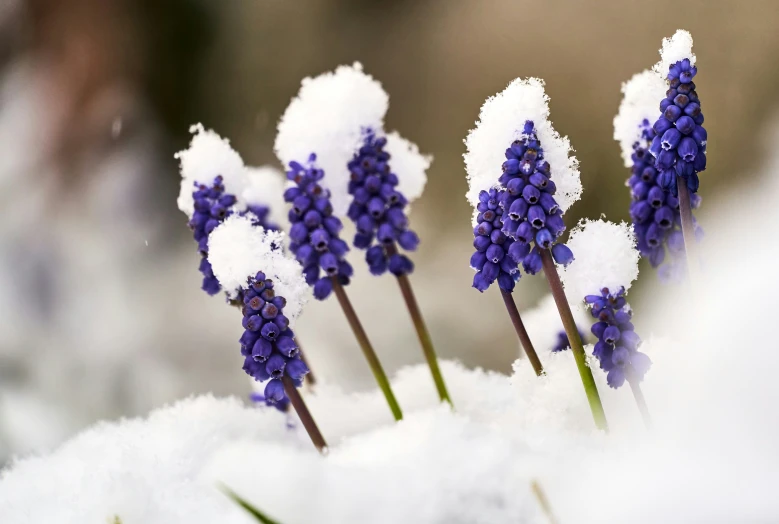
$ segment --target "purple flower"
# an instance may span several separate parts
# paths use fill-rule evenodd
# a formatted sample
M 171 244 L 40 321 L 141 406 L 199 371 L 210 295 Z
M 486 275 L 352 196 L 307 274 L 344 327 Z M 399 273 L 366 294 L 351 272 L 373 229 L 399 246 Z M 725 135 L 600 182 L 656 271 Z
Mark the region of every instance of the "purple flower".
M 397 251 L 396 244 L 406 251 L 415 251 L 419 243 L 419 237 L 410 229 L 405 209 L 407 201 L 403 194 L 397 190 L 398 178 L 391 170 L 389 153 L 383 150 L 387 140 L 383 137 L 376 137 L 373 132 L 367 132 L 362 146 L 348 165 L 351 177 L 348 187 L 349 194 L 355 196 L 348 210 L 348 215 L 356 225 L 357 231 L 354 238 L 354 245 L 359 249 L 367 249 L 366 261 L 372 274 L 380 275 L 388 270 L 397 276 L 412 273 L 414 266 L 410 259 Z
M 703 125 L 704 119 L 693 79 L 697 72 L 697 68 L 691 65 L 690 60 L 686 58 L 670 66 L 667 78 L 669 86 L 666 97 L 660 104 L 661 115 L 652 127 L 651 143 L 649 150 L 654 157 L 653 165 L 658 173 L 657 184 L 670 192 L 674 196 L 678 194 L 677 177 L 681 177 L 691 192 L 696 194 L 699 184 L 698 173 L 706 169 L 706 156 L 707 134 Z
M 550 349 L 553 352 L 557 352 L 564 351 L 570 348 L 570 342 L 566 332 L 562 330 L 558 332 L 556 345 Z M 577 326 L 577 330 L 584 344 L 586 344 L 587 337 L 585 333 Z
M 631 191 L 630 213 L 637 240 L 637 248 L 643 257 L 648 258 L 652 267 L 659 267 L 659 274 L 663 280 L 677 280 L 684 275 L 686 260 L 681 230 L 681 221 L 678 198 L 663 188 L 671 183 L 663 179 L 664 174 L 669 180 L 677 177 L 673 168 L 662 172 L 657 169 L 649 148 L 656 137 L 656 129 L 663 126 L 650 126 L 648 121 L 644 120 L 639 126 L 642 130 L 642 138 L 633 145 L 631 176 L 627 181 Z M 695 193 L 690 195 L 692 209 L 698 208 L 702 199 Z M 696 224 L 696 236 L 701 237 L 704 231 Z M 669 128 L 663 133 L 664 138 L 674 128 Z
M 348 245 L 338 236 L 343 224 L 333 214 L 329 190 L 325 189 L 320 183 L 325 175 L 324 171 L 315 167 L 316 155 L 310 154 L 307 168 L 297 162 L 290 162 L 287 177 L 296 185 L 287 189 L 284 194 L 285 201 L 293 204 L 288 216 L 292 226 L 290 230 L 290 248 L 302 266 L 307 283 L 314 287 L 314 296 L 319 300 L 324 300 L 332 291 L 332 278 L 337 278 L 340 285 L 348 285 L 353 269 L 345 259 L 345 254 L 349 251 Z
M 565 230 L 562 213 L 554 198 L 556 190 L 550 171 L 550 166 L 544 157 L 544 151 L 539 142 L 533 121 L 527 121 L 524 125 L 522 137 L 511 144 L 505 153 L 506 160 L 503 165 L 503 173 L 499 180 L 501 187 L 497 200 L 503 211 L 501 231 L 510 239 L 527 248 L 520 249 L 516 247 L 509 254 L 516 264 L 521 264 L 526 273 L 534 274 L 541 270 L 541 258 L 539 249 L 551 249 L 552 255 L 557 263 L 567 265 L 573 260 L 573 252 L 563 244 L 555 242 Z
M 244 371 L 258 381 L 268 381 L 263 396 L 265 403 L 282 408 L 287 399 L 281 379 L 288 375 L 299 388 L 308 369 L 300 357 L 300 353 L 288 320 L 282 313 L 287 301 L 282 297 L 275 295 L 273 281 L 266 278 L 264 273 L 260 272 L 247 282 L 246 287 L 240 291 L 240 300 L 244 304 L 242 308 L 244 332 L 240 339 L 241 353 L 244 357 Z
M 473 287 L 482 292 L 488 289 L 491 284 L 497 280 L 500 288 L 506 291 L 513 291 L 516 281 L 520 276 L 518 265 L 514 260 L 515 256 L 528 254 L 529 247 L 513 240 L 501 231 L 503 224 L 503 210 L 498 201 L 502 191 L 493 188 L 488 191 L 481 191 L 479 197 L 477 225 L 474 229 L 474 246 L 476 250 L 471 258 L 470 266 L 477 271 L 473 281 Z
M 591 311 L 592 316 L 598 320 L 592 326 L 591 331 L 598 339 L 594 349 L 593 354 L 599 361 L 601 369 L 607 373 L 607 382 L 611 388 L 620 388 L 626 380 L 635 380 L 640 382 L 651 365 L 651 361 L 647 355 L 638 351 L 641 341 L 639 337 L 635 332 L 631 321 L 632 313 L 624 297 L 625 291 L 623 287 L 616 293 L 610 293 L 609 288 L 603 288 L 599 295 L 588 295 L 584 300 L 592 306 Z

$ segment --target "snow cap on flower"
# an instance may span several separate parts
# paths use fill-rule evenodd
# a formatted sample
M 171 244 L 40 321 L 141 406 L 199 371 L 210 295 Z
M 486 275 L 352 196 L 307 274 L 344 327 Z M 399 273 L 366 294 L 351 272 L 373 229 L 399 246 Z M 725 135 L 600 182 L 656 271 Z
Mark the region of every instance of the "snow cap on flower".
M 658 103 L 665 95 L 667 87 L 664 77 L 651 70 L 646 70 L 636 74 L 628 81 L 622 84 L 621 92 L 623 96 L 618 113 L 613 120 L 614 130 L 614 139 L 619 142 L 624 163 L 626 167 L 631 167 L 633 163 L 632 158 L 635 143 L 642 140 L 642 132 L 641 123 L 646 120 L 649 125 L 655 122 L 660 114 Z
M 256 206 L 268 208 L 267 221 L 276 224 L 285 223 L 287 206 L 284 200 L 283 195 L 286 184 L 286 176 L 282 171 L 271 165 L 265 165 L 258 167 L 246 166 L 247 186 L 242 195 L 247 206 L 251 207 Z
M 269 231 L 253 224 L 250 213 L 245 216 L 232 215 L 213 231 L 209 237 L 209 248 L 208 259 L 217 278 L 225 289 L 234 297 L 239 289 L 245 287 L 249 278 L 253 278 L 259 272 L 264 272 L 268 278 L 274 281 L 276 294 L 285 298 L 287 302 L 285 313 L 291 320 L 297 318 L 312 294 L 302 275 L 302 268 L 298 262 L 284 251 L 283 246 L 287 237 L 283 232 Z
M 222 138 L 212 130 L 206 130 L 201 123 L 189 127 L 193 136 L 188 148 L 175 154 L 180 163 L 180 170 L 182 177 L 179 196 L 177 202 L 179 209 L 191 218 L 194 212 L 193 192 L 196 184 L 211 185 L 216 177 L 221 175 L 226 194 L 237 196 L 240 211 L 243 203 L 241 197 L 247 184 L 243 161 L 240 156 L 230 145 L 229 140 Z
M 361 64 L 357 62 L 351 66 L 341 65 L 333 72 L 328 72 L 313 78 L 305 78 L 297 95 L 288 106 L 278 125 L 278 132 L 275 143 L 275 151 L 282 164 L 286 166 L 291 162 L 303 162 L 313 153 L 317 155 L 317 164 L 327 175 L 321 183 L 330 190 L 334 213 L 344 217 L 352 198 L 347 191 L 349 176 L 347 165 L 362 144 L 365 131 L 369 129 L 376 132 L 383 129 L 383 118 L 388 108 L 389 98 L 379 82 L 364 72 Z
M 398 184 L 396 188 L 405 198 L 409 203 L 420 197 L 424 190 L 427 180 L 426 172 L 433 160 L 433 156 L 421 154 L 417 145 L 401 136 L 395 131 L 386 135 L 387 142 L 383 149 L 390 155 L 390 162 L 392 171 L 398 178 Z
M 627 290 L 638 275 L 638 266 L 639 254 L 636 248 L 636 241 L 631 225 L 624 222 L 617 224 L 602 220 L 590 221 L 584 220 L 572 230 L 567 244 L 576 255 L 575 260 L 560 273 L 568 296 L 580 300 L 605 288 L 616 290 L 623 287 Z
M 652 69 L 664 78 L 668 73 L 670 67 L 676 63 L 685 59 L 689 59 L 690 65 L 694 66 L 696 61 L 696 55 L 692 52 L 693 40 L 691 33 L 685 30 L 679 29 L 672 37 L 663 39 L 660 51 L 661 59 Z
M 564 212 L 580 198 L 582 190 L 578 163 L 567 137 L 561 137 L 549 120 L 548 97 L 544 90 L 544 82 L 536 78 L 524 79 L 515 79 L 501 92 L 487 99 L 483 105 L 475 129 L 471 130 L 465 140 L 467 150 L 464 156 L 468 176 L 469 188 L 466 197 L 474 208 L 478 206 L 480 192 L 497 186 L 507 147 L 522 137 L 525 122 L 532 121 L 535 125 L 537 137 L 543 146 L 557 190 L 555 196 L 559 208 Z

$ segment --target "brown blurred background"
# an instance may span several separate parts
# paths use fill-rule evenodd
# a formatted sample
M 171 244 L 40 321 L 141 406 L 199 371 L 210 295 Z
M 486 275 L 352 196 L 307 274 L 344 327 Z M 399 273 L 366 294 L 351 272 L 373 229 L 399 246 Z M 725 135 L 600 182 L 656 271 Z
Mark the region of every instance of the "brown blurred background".
M 627 174 L 612 136 L 612 119 L 620 103 L 620 83 L 657 62 L 660 42 L 680 27 L 692 31 L 699 65 L 698 85 L 709 133 L 709 164 L 700 195 L 722 200 L 732 185 L 746 183 L 765 161 L 763 131 L 774 122 L 778 102 L 779 4 L 774 0 L 643 1 L 395 0 L 0 0 L 0 387 L 0 456 L 53 444 L 97 418 L 136 414 L 190 393 L 246 394 L 250 387 L 242 373 L 235 341 L 241 332 L 233 311 L 200 291 L 196 249 L 175 200 L 180 176 L 172 153 L 187 146 L 189 124 L 200 122 L 228 138 L 249 164 L 277 163 L 272 150 L 276 122 L 303 78 L 359 60 L 392 96 L 386 128 L 396 129 L 435 157 L 424 197 L 414 207 L 412 222 L 422 238 L 413 281 L 440 355 L 507 372 L 518 350 L 497 294 L 470 290 L 471 225 L 462 158 L 464 136 L 476 120 L 481 103 L 517 76 L 545 78 L 555 127 L 570 137 L 581 163 L 585 194 L 566 216 L 569 227 L 582 217 L 628 220 Z M 423 360 L 394 282 L 367 276 L 360 252 L 350 256 L 358 271 L 352 297 L 387 368 Z M 370 386 L 370 379 L 340 311 L 330 302 L 310 306 L 299 327 L 315 371 L 329 380 L 357 388 Z M 532 307 L 545 293 L 542 279 L 523 278 L 517 296 L 523 310 Z M 646 266 L 635 294 L 657 289 L 656 275 Z

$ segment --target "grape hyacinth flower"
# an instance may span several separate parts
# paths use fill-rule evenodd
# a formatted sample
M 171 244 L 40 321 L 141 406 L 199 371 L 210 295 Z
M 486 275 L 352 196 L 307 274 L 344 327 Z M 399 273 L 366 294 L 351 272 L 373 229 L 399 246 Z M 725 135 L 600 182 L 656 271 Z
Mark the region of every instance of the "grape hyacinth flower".
M 591 314 L 596 320 L 591 330 L 598 340 L 592 354 L 598 359 L 601 369 L 607 373 L 607 381 L 610 387 L 617 389 L 623 385 L 626 380 L 640 382 L 651 365 L 651 361 L 647 355 L 638 351 L 641 342 L 640 337 L 635 333 L 632 321 L 632 311 L 624 298 L 625 290 L 622 286 L 617 292 L 613 293 L 607 288 L 602 288 L 600 295 L 589 295 L 585 297 L 585 302 L 592 307 Z
M 471 131 L 466 139 L 467 152 L 464 156 L 468 174 L 469 190 L 466 196 L 475 209 L 474 219 L 478 218 L 481 191 L 499 188 L 499 202 L 503 209 L 503 227 L 501 232 L 515 240 L 509 255 L 516 263 L 521 262 L 525 271 L 533 275 L 543 267 L 564 327 L 572 344 L 572 351 L 596 426 L 607 431 L 608 424 L 592 373 L 587 364 L 582 342 L 552 257 L 566 264 L 572 262 L 573 254 L 564 244 L 554 242 L 564 230 L 562 215 L 580 196 L 582 189 L 577 160 L 571 154 L 570 141 L 557 133 L 549 120 L 548 98 L 542 80 L 531 78 L 526 80 L 516 79 L 503 91 L 485 101 L 481 109 L 476 128 Z M 510 315 L 513 311 L 505 297 L 510 293 L 502 290 Z M 504 174 L 496 177 L 497 166 L 503 166 Z
M 664 39 L 661 51 L 661 60 L 653 69 L 658 73 L 665 76 L 668 87 L 665 97 L 659 104 L 661 114 L 652 125 L 655 134 L 649 149 L 655 159 L 658 185 L 667 190 L 674 196 L 678 196 L 683 237 L 688 259 L 688 270 L 693 270 L 689 263 L 694 258 L 691 254 L 696 242 L 694 220 L 692 216 L 693 200 L 690 195 L 697 193 L 699 186 L 699 175 L 706 167 L 707 132 L 702 125 L 704 121 L 699 98 L 693 80 L 697 73 L 695 65 L 696 58 L 692 50 L 692 37 L 688 31 L 678 30 L 671 39 Z
M 550 350 L 553 352 L 557 352 L 564 351 L 570 348 L 571 346 L 568 336 L 564 330 L 558 331 L 556 345 Z M 586 335 L 577 325 L 577 330 L 582 341 L 586 343 Z
M 602 220 L 592 221 L 583 221 L 570 233 L 569 244 L 577 251 L 577 259 L 563 272 L 562 277 L 565 287 L 573 296 L 581 297 L 592 309 L 590 314 L 599 321 L 592 327 L 592 333 L 599 339 L 592 354 L 599 360 L 601 369 L 608 373 L 607 380 L 610 387 L 618 389 L 627 379 L 646 424 L 650 425 L 650 418 L 639 383 L 650 364 L 648 357 L 642 353 L 637 352 L 640 340 L 635 333 L 631 321 L 632 314 L 624 298 L 625 292 L 638 276 L 638 266 L 639 254 L 635 248 L 636 240 L 632 227 L 626 223 L 616 224 Z
M 290 401 L 316 447 L 322 451 L 326 444 L 297 389 L 309 370 L 301 358 L 293 330 L 293 323 L 300 314 L 310 294 L 310 289 L 304 280 L 300 264 L 283 250 L 284 233 L 266 230 L 255 224 L 255 217 L 248 215 L 229 217 L 211 233 L 209 240 L 209 260 L 217 277 L 233 300 L 241 304 L 243 334 L 239 338 L 244 371 L 258 382 L 265 382 L 263 396 L 267 404 L 275 405 Z

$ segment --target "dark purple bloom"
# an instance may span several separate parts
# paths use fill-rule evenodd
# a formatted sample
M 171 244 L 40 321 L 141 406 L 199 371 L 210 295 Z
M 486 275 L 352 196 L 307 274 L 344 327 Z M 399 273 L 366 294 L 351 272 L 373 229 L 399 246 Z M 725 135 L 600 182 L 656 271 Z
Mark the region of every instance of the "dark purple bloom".
M 521 244 L 503 234 L 501 230 L 503 223 L 502 219 L 504 211 L 498 201 L 501 191 L 494 188 L 487 191 L 481 191 L 479 195 L 478 213 L 476 218 L 478 224 L 474 229 L 474 247 L 477 251 L 471 256 L 470 266 L 477 271 L 473 281 L 473 287 L 482 292 L 488 289 L 491 284 L 497 280 L 499 287 L 504 290 L 510 291 L 514 289 L 516 280 L 520 277 L 518 266 L 511 253 L 526 252 Z
M 593 354 L 599 361 L 601 369 L 607 373 L 607 381 L 610 387 L 618 388 L 624 384 L 625 380 L 634 380 L 640 382 L 651 365 L 651 361 L 647 355 L 638 351 L 641 343 L 639 336 L 635 332 L 631 321 L 632 313 L 624 297 L 625 291 L 623 287 L 616 293 L 610 293 L 609 288 L 603 288 L 599 295 L 589 295 L 584 299 L 591 307 L 591 314 L 597 320 L 593 325 L 591 331 L 598 339 Z
M 690 64 L 689 59 L 683 59 L 670 66 L 667 78 L 669 86 L 666 97 L 660 104 L 661 115 L 651 128 L 653 136 L 649 138 L 651 144 L 648 148 L 654 158 L 652 164 L 662 176 L 658 177 L 657 184 L 677 196 L 677 177 L 681 177 L 691 192 L 696 194 L 699 184 L 699 173 L 706 168 L 706 158 L 707 132 L 702 126 L 704 119 L 700 106 L 700 102 L 693 81 L 698 69 Z
M 345 259 L 349 246 L 338 237 L 343 223 L 333 215 L 329 190 L 325 189 L 320 183 L 325 175 L 324 171 L 315 167 L 316 154 L 309 156 L 307 168 L 297 162 L 291 162 L 286 177 L 296 185 L 287 189 L 284 194 L 285 201 L 293 204 L 288 215 L 291 224 L 290 235 L 290 248 L 302 266 L 307 283 L 314 287 L 314 297 L 321 301 L 329 296 L 333 287 L 332 278 L 337 278 L 340 285 L 348 285 L 352 272 L 352 268 Z
M 268 381 L 262 398 L 268 404 L 283 408 L 287 399 L 281 379 L 288 375 L 298 387 L 308 369 L 300 357 L 299 349 L 287 319 L 282 313 L 287 301 L 282 297 L 276 296 L 273 287 L 273 282 L 261 272 L 247 282 L 246 288 L 240 291 L 240 301 L 244 304 L 242 308 L 244 332 L 240 339 L 241 353 L 244 357 L 244 370 L 257 381 Z M 258 306 L 262 314 L 257 313 Z
M 359 249 L 367 249 L 366 260 L 373 275 L 380 275 L 388 270 L 397 276 L 412 273 L 414 266 L 410 259 L 404 255 L 397 253 L 397 244 L 405 251 L 415 251 L 419 242 L 418 236 L 410 229 L 405 209 L 408 200 L 397 190 L 398 178 L 391 170 L 389 153 L 384 150 L 387 140 L 383 137 L 378 137 L 372 132 L 367 132 L 362 146 L 348 165 L 351 177 L 348 187 L 349 194 L 355 196 L 347 213 L 356 226 L 357 232 L 354 239 L 354 245 Z
M 681 233 L 681 221 L 678 198 L 663 188 L 671 186 L 677 175 L 676 169 L 658 170 L 655 166 L 654 158 L 649 150 L 649 144 L 657 140 L 656 129 L 663 126 L 650 126 L 649 121 L 645 120 L 638 125 L 642 130 L 642 138 L 633 145 L 631 176 L 628 180 L 632 198 L 630 211 L 637 240 L 637 247 L 643 257 L 648 258 L 652 267 L 659 267 L 659 274 L 663 280 L 677 280 L 684 275 L 686 261 Z M 691 205 L 694 210 L 699 206 L 701 199 L 697 194 L 691 193 Z M 671 131 L 678 133 L 673 127 L 664 131 L 663 138 Z M 696 234 L 700 236 L 704 233 L 696 223 Z M 676 168 L 685 163 L 676 163 Z

